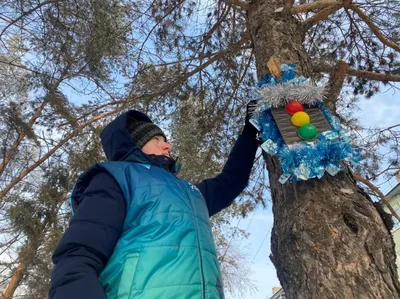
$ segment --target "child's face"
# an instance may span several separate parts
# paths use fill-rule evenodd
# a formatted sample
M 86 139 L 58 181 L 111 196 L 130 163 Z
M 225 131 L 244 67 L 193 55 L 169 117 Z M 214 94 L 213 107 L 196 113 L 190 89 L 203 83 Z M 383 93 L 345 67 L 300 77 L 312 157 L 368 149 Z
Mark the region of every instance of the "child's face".
M 169 156 L 169 152 L 171 151 L 172 147 L 169 143 L 167 143 L 163 136 L 156 135 L 158 136 L 155 136 L 150 140 L 142 147 L 142 150 L 145 154 L 152 155 L 150 154 L 157 155 Z

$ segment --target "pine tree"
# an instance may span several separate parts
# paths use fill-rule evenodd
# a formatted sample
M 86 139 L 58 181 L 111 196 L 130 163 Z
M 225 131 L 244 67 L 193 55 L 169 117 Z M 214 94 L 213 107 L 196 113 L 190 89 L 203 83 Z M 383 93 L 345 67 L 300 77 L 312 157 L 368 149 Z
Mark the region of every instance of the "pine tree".
M 40 265 L 41 252 L 32 258 L 23 248 L 34 242 L 29 238 L 31 227 L 41 229 L 45 217 L 32 224 L 14 209 L 22 201 L 21 207 L 34 213 L 38 211 L 27 195 L 38 194 L 41 185 L 46 183 L 50 163 L 67 160 L 67 170 L 92 161 L 84 152 L 99 151 L 98 142 L 86 143 L 115 115 L 129 108 L 139 108 L 161 123 L 171 124 L 173 140 L 177 141 L 184 162 L 183 175 L 195 180 L 211 175 L 221 168 L 243 123 L 245 104 L 254 97 L 253 88 L 262 75 L 270 72 L 268 62 L 274 55 L 282 63 L 296 63 L 298 73 L 328 86 L 325 104 L 350 127 L 360 133 L 355 145 L 363 151 L 364 162 L 355 170 L 372 180 L 393 176 L 399 169 L 398 124 L 388 128 L 362 128 L 352 117 L 355 101 L 377 94 L 382 86 L 393 87 L 392 82 L 399 82 L 399 11 L 395 1 L 377 2 L 326 1 L 228 0 L 210 2 L 173 0 L 161 1 L 78 0 L 72 1 L 25 1 L 4 1 L 0 5 L 0 38 L 3 46 L 0 50 L 0 139 L 0 201 L 5 220 L 1 228 L 7 240 L 3 245 L 16 244 L 10 254 L 16 262 L 4 261 L 7 285 L 14 281 L 34 284 L 33 272 L 44 273 L 50 264 Z M 399 298 L 399 286 L 394 265 L 393 243 L 388 230 L 366 192 L 358 187 L 354 178 L 360 178 L 348 169 L 334 177 L 282 185 L 277 182 L 281 170 L 277 160 L 265 155 L 265 164 L 257 163 L 250 188 L 228 214 L 244 216 L 258 204 L 266 204 L 266 191 L 271 191 L 275 219 L 272 237 L 272 259 L 277 269 L 278 276 L 289 298 Z M 185 155 L 185 148 L 192 150 L 203 163 L 192 163 Z M 13 215 L 27 223 L 16 230 Z M 19 267 L 23 258 L 33 260 L 30 267 Z M 384 157 L 376 150 L 382 146 L 389 149 Z M 214 227 L 229 219 L 221 214 Z M 15 242 L 16 231 L 21 231 L 24 239 Z M 262 170 L 268 168 L 269 186 Z M 219 239 L 226 244 L 230 237 Z M 37 252 L 48 245 L 40 244 Z

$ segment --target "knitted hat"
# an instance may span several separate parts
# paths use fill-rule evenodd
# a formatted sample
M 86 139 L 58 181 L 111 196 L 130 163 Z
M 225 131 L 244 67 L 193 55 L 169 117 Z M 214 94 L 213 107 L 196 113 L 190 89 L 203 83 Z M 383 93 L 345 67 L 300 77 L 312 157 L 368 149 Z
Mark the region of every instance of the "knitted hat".
M 140 148 L 141 148 L 149 141 L 155 136 L 162 136 L 166 139 L 167 139 L 163 131 L 156 125 L 150 122 L 140 121 L 133 121 L 128 124 L 128 130 L 131 137 L 134 143 Z

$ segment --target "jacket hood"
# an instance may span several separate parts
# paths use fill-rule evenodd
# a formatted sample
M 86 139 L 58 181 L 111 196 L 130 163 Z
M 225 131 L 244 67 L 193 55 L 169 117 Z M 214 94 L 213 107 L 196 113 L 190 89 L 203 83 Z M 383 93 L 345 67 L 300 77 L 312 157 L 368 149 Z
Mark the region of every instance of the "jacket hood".
M 124 113 L 116 118 L 104 128 L 101 134 L 101 140 L 104 151 L 108 160 L 111 161 L 130 161 L 142 163 L 148 163 L 152 160 L 140 150 L 130 137 L 127 127 L 128 120 L 132 118 L 139 121 L 152 122 L 148 116 L 136 110 L 131 110 Z

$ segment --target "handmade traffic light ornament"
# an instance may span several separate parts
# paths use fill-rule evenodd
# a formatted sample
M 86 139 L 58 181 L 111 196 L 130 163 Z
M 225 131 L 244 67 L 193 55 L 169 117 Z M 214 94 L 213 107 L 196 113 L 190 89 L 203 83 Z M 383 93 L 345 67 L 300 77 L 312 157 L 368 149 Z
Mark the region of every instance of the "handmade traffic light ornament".
M 257 95 L 258 103 L 253 117 L 250 121 L 255 125 L 260 132 L 260 136 L 262 140 L 262 148 L 265 153 L 278 158 L 282 167 L 283 173 L 279 181 L 283 183 L 298 180 L 307 180 L 313 178 L 322 178 L 325 174 L 336 175 L 342 168 L 341 164 L 344 160 L 350 164 L 355 164 L 359 162 L 359 153 L 350 146 L 350 132 L 341 125 L 337 117 L 331 115 L 323 103 L 324 93 L 324 87 L 313 84 L 307 78 L 295 76 L 295 64 L 282 64 L 281 69 L 281 74 L 279 78 L 269 75 L 264 76 L 258 84 Z

